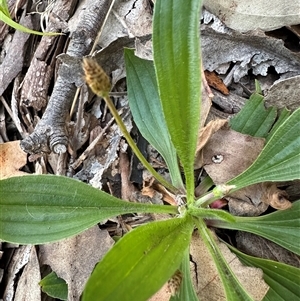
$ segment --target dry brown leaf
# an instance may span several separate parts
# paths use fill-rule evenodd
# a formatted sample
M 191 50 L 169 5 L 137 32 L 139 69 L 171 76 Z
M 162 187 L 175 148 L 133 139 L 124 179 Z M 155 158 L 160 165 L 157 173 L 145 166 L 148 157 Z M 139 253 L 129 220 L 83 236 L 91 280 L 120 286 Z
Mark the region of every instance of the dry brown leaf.
M 196 231 L 193 235 L 190 247 L 190 253 L 191 257 L 196 269 L 195 273 L 193 275 L 193 281 L 194 287 L 198 296 L 200 300 L 211 300 L 226 301 L 225 293 L 220 279 L 218 275 L 217 269 L 206 247 Z
M 250 233 L 246 232 L 238 231 L 235 238 L 236 239 L 237 247 L 239 250 L 249 255 L 257 257 L 281 262 L 300 268 L 300 256 L 299 256 L 288 250 L 271 241 L 257 235 Z
M 290 208 L 293 204 L 286 198 L 288 197 L 286 192 L 281 190 L 277 188 L 275 184 L 271 183 L 265 183 L 265 189 L 263 192 L 262 201 L 268 204 L 272 207 L 276 209 L 283 210 Z
M 27 264 L 19 280 L 16 290 L 14 301 L 37 301 L 41 300 L 41 289 L 39 283 L 41 279 L 39 262 L 37 256 L 36 251 L 34 245 L 31 249 L 29 262 Z
M 1 144 L 0 145 L 0 179 L 8 178 L 10 177 L 27 175 L 27 173 L 18 170 L 21 168 L 26 164 L 27 160 L 27 155 L 20 147 L 20 142 L 19 140 L 17 141 L 8 142 Z
M 293 201 L 299 200 L 300 198 L 300 179 L 296 180 L 290 181 L 287 181 L 278 183 L 278 187 L 285 187 L 285 190 L 289 196 L 289 199 Z
M 206 79 L 208 83 L 208 85 L 214 88 L 219 91 L 225 95 L 228 95 L 229 93 L 229 91 L 225 84 L 224 84 L 222 79 L 213 71 L 213 72 L 206 70 L 204 71 Z
M 150 177 L 145 178 L 143 181 L 143 187 L 141 192 L 143 196 L 147 196 L 151 198 L 151 202 L 155 204 L 162 204 L 162 200 L 170 204 L 171 205 L 177 206 L 179 204 L 177 204 L 175 199 L 175 195 L 166 190 L 164 186 L 160 184 L 155 182 L 155 178 L 151 175 Z M 146 177 L 146 172 L 145 175 Z
M 176 196 L 168 191 L 164 186 L 158 183 L 155 183 L 153 186 L 155 190 L 156 190 L 162 194 L 162 196 L 163 200 L 171 205 L 176 206 L 178 205 L 176 201 Z
M 194 168 L 197 169 L 203 166 L 203 154 L 202 150 L 205 145 L 214 133 L 217 131 L 226 124 L 227 124 L 227 120 L 223 119 L 216 119 L 218 120 L 213 120 L 208 123 L 205 127 L 201 128 L 198 134 L 198 138 L 196 150 L 196 155 Z
M 261 151 L 264 145 L 264 139 L 242 134 L 230 129 L 222 128 L 212 135 L 210 139 L 203 149 L 203 155 L 204 167 L 206 171 L 213 180 L 215 184 L 221 184 L 225 183 L 247 169 L 255 160 Z M 275 184 L 263 183 L 252 185 L 230 194 L 227 198 L 230 212 L 235 215 L 244 216 L 256 216 L 266 211 L 269 205 L 276 209 L 288 209 L 292 204 L 287 200 L 287 196 L 285 192 L 278 189 Z
M 204 168 L 209 175 L 213 180 L 215 184 L 221 184 L 225 183 L 239 174 L 249 167 L 255 160 L 261 151 L 264 145 L 264 139 L 242 134 L 230 129 L 226 129 L 222 128 L 212 135 L 208 142 L 203 149 Z
M 175 296 L 179 293 L 179 289 L 182 281 L 183 276 L 181 272 L 182 271 L 177 270 L 174 274 L 168 281 L 169 282 L 165 283 L 161 289 L 151 297 L 148 301 L 169 301 L 171 296 Z
M 102 33 L 99 43 L 102 47 L 106 47 L 114 41 L 121 37 L 128 35 L 130 37 L 141 37 L 152 33 L 152 18 L 151 9 L 148 0 L 130 0 L 128 1 L 117 1 L 114 6 L 113 11 L 109 16 Z
M 251 185 L 232 193 L 225 198 L 230 202 L 228 202 L 229 210 L 233 215 L 242 216 L 257 216 L 266 211 L 270 203 L 264 197 L 268 188 L 268 186 L 264 183 L 258 183 L 260 184 Z
M 150 197 L 152 199 L 157 199 L 161 200 L 162 199 L 162 195 L 156 191 L 156 190 L 151 187 L 153 186 L 148 186 L 148 185 L 143 187 L 141 193 L 142 191 L 142 195 Z
M 110 248 L 113 244 L 113 240 L 109 235 L 107 231 L 101 230 L 96 226 L 74 237 L 55 243 L 40 246 L 40 258 L 42 264 L 50 265 L 52 269 L 58 276 L 66 281 L 68 285 L 68 301 L 75 301 L 79 300 L 86 282 L 93 270 L 95 266 Z
M 268 204 L 265 203 L 258 199 L 256 199 L 260 202 L 257 206 L 249 200 L 245 199 L 247 197 L 244 193 L 243 195 L 243 199 L 239 199 L 234 197 L 226 196 L 226 200 L 228 201 L 229 212 L 234 215 L 237 216 L 258 216 L 260 215 L 268 209 Z M 251 201 L 253 198 L 252 196 Z
M 203 61 L 203 65 L 205 69 L 211 71 L 216 70 L 220 73 L 229 75 L 226 79 L 227 83 L 231 81 L 237 83 L 246 79 L 250 69 L 252 75 L 261 75 L 265 77 L 270 75 L 268 69 L 272 66 L 282 78 L 291 77 L 287 74 L 299 75 L 299 52 L 293 52 L 287 48 L 283 40 L 267 36 L 263 31 L 257 30 L 244 34 L 234 31 L 229 30 L 222 24 L 220 20 L 206 10 L 204 10 L 204 24 L 201 25 L 201 45 Z M 213 3 L 216 1 L 209 1 L 208 2 Z
M 19 273 L 21 272 L 25 265 L 29 262 L 32 247 L 31 245 L 27 245 L 25 246 L 21 246 L 16 249 L 11 259 L 10 264 L 7 271 L 6 272 L 7 278 L 8 280 L 5 289 L 4 288 L 3 300 L 9 301 L 13 301 L 14 299 L 15 293 L 15 289 L 17 282 Z
M 202 76 L 201 95 L 201 105 L 200 118 L 200 122 L 199 129 L 200 129 L 204 126 L 210 110 L 211 109 L 213 94 L 212 94 L 208 85 L 206 81 L 205 76 Z M 202 74 L 204 73 L 203 68 L 202 66 Z
M 215 301 L 215 300 L 222 301 L 226 301 L 226 297 L 220 277 L 219 277 L 217 269 L 211 257 L 211 256 L 203 242 L 200 238 L 197 231 L 193 234 L 190 252 L 193 260 L 196 264 L 197 270 L 196 272 L 197 278 L 193 279 L 197 294 L 200 300 Z M 267 292 L 268 288 L 267 284 L 263 281 L 263 273 L 259 268 L 248 267 L 244 266 L 238 259 L 228 248 L 225 244 L 219 242 L 215 236 L 215 240 L 229 266 L 250 295 L 257 301 L 262 300 Z
M 141 192 L 143 196 L 147 196 L 153 199 L 154 199 L 162 200 L 162 195 L 156 191 L 153 187 L 155 179 L 150 173 L 146 172 L 142 175 L 146 177 L 143 178 L 143 187 L 141 191 Z
M 259 183 L 254 185 L 249 186 L 230 194 L 226 198 L 229 202 L 229 210 L 232 214 L 240 216 L 257 216 L 266 211 L 269 205 L 275 209 L 284 210 L 290 208 L 292 204 L 287 198 L 287 193 L 277 188 L 275 183 Z
M 293 77 L 276 81 L 270 88 L 266 93 L 265 102 L 267 106 L 274 106 L 278 108 L 283 108 L 285 107 L 293 111 L 299 108 L 300 104 L 299 95 L 300 75 L 298 75 Z
M 170 291 L 168 289 L 168 285 L 166 282 L 162 288 L 149 299 L 147 300 L 150 301 L 169 301 L 171 296 L 172 296 Z
M 153 60 L 152 47 L 152 41 L 153 40 L 147 41 L 144 43 L 143 44 L 139 38 L 136 38 L 135 43 L 135 55 L 140 58 L 147 60 Z
M 243 32 L 254 30 L 259 28 L 263 30 L 272 30 L 290 25 L 299 24 L 300 20 L 299 9 L 299 0 L 289 0 L 288 5 L 283 1 L 278 0 L 272 1 L 257 0 L 254 5 L 246 0 L 217 0 L 213 1 L 205 0 L 204 4 L 207 9 L 216 15 L 229 27 L 235 30 Z

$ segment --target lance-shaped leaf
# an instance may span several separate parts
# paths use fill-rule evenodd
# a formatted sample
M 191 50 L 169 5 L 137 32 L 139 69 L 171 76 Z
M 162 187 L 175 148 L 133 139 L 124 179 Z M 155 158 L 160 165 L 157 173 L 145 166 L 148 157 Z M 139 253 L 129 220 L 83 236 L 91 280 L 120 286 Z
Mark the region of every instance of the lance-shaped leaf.
M 133 50 L 125 49 L 125 58 L 128 96 L 130 108 L 135 122 L 140 131 L 143 136 L 163 157 L 169 169 L 173 185 L 177 188 L 183 188 L 182 180 L 179 168 L 175 149 L 171 141 L 165 120 L 163 114 L 158 92 L 154 67 L 153 62 L 141 59 L 135 56 Z
M 210 253 L 219 273 L 219 275 L 223 285 L 227 300 L 234 301 L 253 301 L 252 297 L 248 294 L 232 271 L 221 252 L 221 251 L 216 242 L 213 236 L 209 230 L 201 219 L 197 219 L 196 223 L 199 233 Z
M 161 101 L 165 118 L 171 138 L 185 172 L 188 202 L 192 202 L 194 191 L 194 179 L 193 168 L 200 114 L 200 56 L 199 33 L 199 22 L 201 1 L 197 0 L 192 1 L 174 0 L 156 0 L 154 10 L 153 33 L 153 40 L 154 62 Z
M 267 137 L 268 133 L 270 130 L 275 120 L 276 116 L 276 110 L 273 106 L 265 110 L 264 103 L 264 97 L 256 93 L 251 95 L 250 99 L 246 102 L 244 106 L 239 113 L 230 120 L 230 125 L 232 129 L 238 132 L 252 136 L 257 137 Z
M 221 220 L 215 220 L 210 222 L 210 224 L 216 227 L 221 228 L 231 229 L 244 231 L 259 235 L 268 239 L 297 254 L 300 255 L 300 251 L 299 246 L 300 242 L 299 219 L 300 204 L 300 200 L 294 203 L 293 203 L 292 207 L 286 210 L 279 211 L 266 215 L 258 217 L 236 217 L 236 221 L 232 223 L 227 221 Z
M 11 16 L 8 8 L 7 1 L 5 0 L 0 0 L 0 11 L 2 11 L 6 16 L 11 18 Z
M 243 173 L 228 182 L 229 185 L 236 185 L 236 190 L 252 184 L 270 181 L 288 181 L 300 178 L 300 137 L 299 133 L 300 125 L 300 108 L 299 108 L 279 126 L 275 133 L 272 136 L 254 163 Z
M 299 294 L 300 272 L 298 268 L 282 263 L 264 259 L 254 257 L 244 254 L 231 246 L 228 246 L 238 257 L 243 263 L 249 266 L 257 267 L 262 269 L 264 274 L 263 277 L 265 281 L 270 287 L 267 294 L 262 301 L 274 301 L 299 300 Z
M 76 180 L 59 176 L 43 175 L 35 176 L 16 177 L 0 181 L 0 189 L 1 193 L 0 204 L 0 240 L 23 244 L 40 244 L 58 240 L 75 235 L 93 226 L 102 220 L 121 214 L 136 212 L 178 213 L 176 207 L 133 203 L 120 200 L 108 194 Z
M 95 269 L 87 284 L 83 294 L 83 301 L 95 300 L 102 301 L 106 300 L 141 301 L 147 300 L 152 295 L 171 277 L 179 266 L 183 258 L 185 251 L 188 247 L 193 229 L 193 224 L 191 218 L 188 217 L 184 218 L 179 218 L 156 222 L 141 226 L 125 235 L 105 256 Z
M 180 301 L 182 300 L 197 301 L 199 300 L 197 296 L 197 294 L 193 286 L 192 279 L 191 279 L 190 258 L 189 250 L 188 248 L 185 252 L 182 263 L 181 262 L 180 270 L 182 274 L 182 280 L 179 288 L 177 289 L 179 290 L 175 295 L 170 298 L 170 301 Z
M 190 206 L 188 209 L 188 214 L 189 212 L 192 216 L 208 220 L 214 220 L 214 219 L 227 221 L 228 222 L 235 222 L 236 219 L 237 218 L 224 210 L 214 209 L 203 208 L 199 208 L 194 206 Z

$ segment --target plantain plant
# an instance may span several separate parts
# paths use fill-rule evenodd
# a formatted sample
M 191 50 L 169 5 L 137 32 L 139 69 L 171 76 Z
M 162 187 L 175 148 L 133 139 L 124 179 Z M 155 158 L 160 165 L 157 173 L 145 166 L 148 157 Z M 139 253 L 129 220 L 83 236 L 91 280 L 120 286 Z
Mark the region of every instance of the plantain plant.
M 199 0 L 156 0 L 155 5 L 153 27 L 153 42 L 154 62 L 143 60 L 134 56 L 133 50 L 125 49 L 128 95 L 133 117 L 141 133 L 160 152 L 168 167 L 171 178 L 171 184 L 162 178 L 143 158 L 123 126 L 124 135 L 145 166 L 171 191 L 182 199 L 179 206 L 142 204 L 123 201 L 78 181 L 69 178 L 50 175 L 16 177 L 0 181 L 1 198 L 0 240 L 22 244 L 43 244 L 63 239 L 77 234 L 107 218 L 129 213 L 167 213 L 171 217 L 167 220 L 150 222 L 131 231 L 118 241 L 99 263 L 86 284 L 82 297 L 82 301 L 99 300 L 148 300 L 179 269 L 183 275 L 181 284 L 172 300 L 198 300 L 192 284 L 189 267 L 189 247 L 193 231 L 198 231 L 199 235 L 216 266 L 225 291 L 226 298 L 231 301 L 254 300 L 237 279 L 222 254 L 212 233 L 205 224 L 208 219 L 215 227 L 251 232 L 266 238 L 299 255 L 299 215 L 300 200 L 294 202 L 291 208 L 258 217 L 236 217 L 223 210 L 208 209 L 207 205 L 225 194 L 228 186 L 234 191 L 256 183 L 288 181 L 300 178 L 300 108 L 289 115 L 285 110 L 267 137 L 267 143 L 255 162 L 243 173 L 223 185 L 218 185 L 197 200 L 194 195 L 194 161 L 201 105 L 201 61 L 199 39 L 199 19 L 201 4 Z M 298 300 L 299 269 L 281 263 L 248 256 L 230 247 L 245 264 L 261 268 L 264 273 L 264 280 L 270 287 L 264 300 Z M 115 112 L 108 95 L 108 90 L 104 74 L 99 85 L 99 74 L 93 77 L 89 71 L 93 66 L 92 61 L 85 61 L 87 80 L 93 91 L 102 96 L 108 104 L 111 111 Z M 231 123 L 233 127 L 240 128 L 239 119 Z M 248 121 L 255 110 L 248 107 Z M 182 167 L 185 181 L 182 180 L 179 163 Z M 122 120 L 117 117 L 116 121 L 122 126 Z

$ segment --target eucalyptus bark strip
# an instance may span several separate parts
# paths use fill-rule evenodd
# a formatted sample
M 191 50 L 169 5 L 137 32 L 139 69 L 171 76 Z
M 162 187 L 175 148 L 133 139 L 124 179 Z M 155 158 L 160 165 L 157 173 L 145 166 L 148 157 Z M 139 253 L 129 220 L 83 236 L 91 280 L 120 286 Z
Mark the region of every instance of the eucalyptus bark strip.
M 59 68 L 57 80 L 55 83 L 52 94 L 45 112 L 42 118 L 31 135 L 21 141 L 21 147 L 26 152 L 32 154 L 48 153 L 52 151 L 56 153 L 62 153 L 66 152 L 68 143 L 68 135 L 66 125 L 66 120 L 68 119 L 69 111 L 72 102 L 76 91 L 76 87 L 75 82 L 81 79 L 77 79 L 73 69 L 73 64 L 63 62 Z M 72 31 L 69 45 L 66 54 L 69 57 L 74 60 L 79 59 L 88 54 L 92 48 L 94 41 L 101 26 L 105 19 L 106 14 L 112 0 L 87 0 L 83 5 L 83 9 L 79 12 L 75 30 Z M 77 75 L 81 77 L 80 70 Z

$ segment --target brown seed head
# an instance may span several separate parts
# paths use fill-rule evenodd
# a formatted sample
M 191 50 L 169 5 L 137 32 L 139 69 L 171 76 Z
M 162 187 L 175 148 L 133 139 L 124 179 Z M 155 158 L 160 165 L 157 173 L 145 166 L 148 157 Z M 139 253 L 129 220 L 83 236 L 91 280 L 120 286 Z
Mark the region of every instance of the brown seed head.
M 177 270 L 168 282 L 167 287 L 168 285 L 168 289 L 172 296 L 176 296 L 179 292 L 180 287 L 182 282 L 183 274 L 182 275 L 181 271 Z
M 93 59 L 89 58 L 84 58 L 83 61 L 83 68 L 85 76 L 85 80 L 93 92 L 99 96 L 103 96 L 101 97 L 107 96 L 111 88 L 110 80 L 108 76 L 104 71 L 100 65 Z

